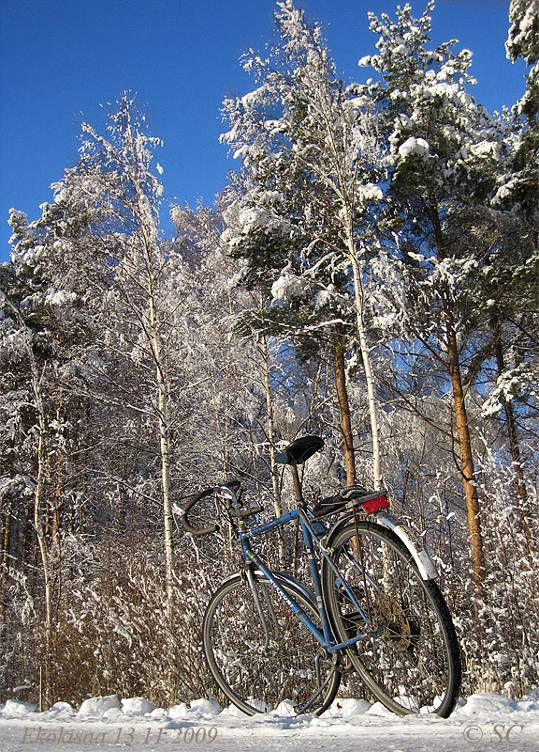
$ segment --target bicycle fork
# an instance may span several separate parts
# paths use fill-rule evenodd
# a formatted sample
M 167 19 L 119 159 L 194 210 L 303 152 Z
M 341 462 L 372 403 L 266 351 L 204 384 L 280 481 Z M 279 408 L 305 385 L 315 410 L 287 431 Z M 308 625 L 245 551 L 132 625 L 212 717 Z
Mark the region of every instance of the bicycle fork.
M 261 605 L 256 582 L 256 578 L 253 571 L 253 567 L 248 565 L 246 568 L 246 576 L 249 587 L 252 593 L 256 608 L 264 633 L 264 652 L 267 652 L 269 645 L 269 631 L 262 607 Z

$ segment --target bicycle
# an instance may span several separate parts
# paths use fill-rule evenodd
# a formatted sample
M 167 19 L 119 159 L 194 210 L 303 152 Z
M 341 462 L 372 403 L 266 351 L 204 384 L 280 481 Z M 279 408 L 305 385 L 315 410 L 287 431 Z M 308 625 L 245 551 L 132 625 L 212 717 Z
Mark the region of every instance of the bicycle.
M 240 483 L 234 480 L 201 492 L 182 511 L 184 528 L 194 535 L 207 535 L 219 529 L 215 522 L 203 528 L 193 526 L 187 515 L 204 498 L 214 494 L 239 540 L 243 556 L 240 570 L 226 578 L 212 595 L 202 622 L 202 645 L 211 674 L 226 697 L 247 715 L 269 711 L 285 699 L 292 699 L 294 713 L 321 714 L 332 704 L 343 676 L 355 671 L 371 695 L 400 716 L 425 709 L 447 718 L 455 706 L 461 682 L 460 652 L 451 616 L 435 579 L 437 573 L 426 550 L 415 542 L 413 534 L 388 513 L 389 503 L 384 492 L 369 493 L 359 485 L 348 487 L 310 508 L 303 499 L 297 467 L 324 446 L 321 437 L 307 436 L 293 441 L 276 459 L 291 467 L 296 505 L 291 511 L 266 523 L 246 528 L 246 519 L 262 512 L 264 507 L 243 509 Z M 313 591 L 286 572 L 274 571 L 252 547 L 253 539 L 295 521 L 299 523 L 308 557 Z M 376 522 L 358 516 L 358 510 Z M 326 521 L 337 515 L 331 526 Z

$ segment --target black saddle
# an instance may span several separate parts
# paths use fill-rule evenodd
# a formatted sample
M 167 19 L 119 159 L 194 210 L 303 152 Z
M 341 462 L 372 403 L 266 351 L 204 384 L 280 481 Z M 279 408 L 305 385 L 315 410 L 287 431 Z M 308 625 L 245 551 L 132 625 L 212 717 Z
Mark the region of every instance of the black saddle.
M 297 439 L 282 451 L 276 454 L 276 461 L 281 464 L 286 464 L 290 465 L 303 463 L 324 446 L 324 441 L 321 437 L 315 436 L 305 436 Z

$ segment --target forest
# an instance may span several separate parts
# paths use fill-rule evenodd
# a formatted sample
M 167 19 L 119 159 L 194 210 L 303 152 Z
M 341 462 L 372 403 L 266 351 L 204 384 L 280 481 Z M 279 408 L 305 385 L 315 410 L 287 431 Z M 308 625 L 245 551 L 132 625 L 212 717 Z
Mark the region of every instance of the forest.
M 60 699 L 77 704 L 90 695 L 143 695 L 156 704 L 188 700 L 214 693 L 200 648 L 200 622 L 211 591 L 223 576 L 237 570 L 240 554 L 225 524 L 212 536 L 196 539 L 181 529 L 175 509 L 190 495 L 231 477 L 241 481 L 247 499 L 265 506 L 261 521 L 282 513 L 293 503 L 290 478 L 276 460 L 279 450 L 299 435 L 320 434 L 326 446 L 305 465 L 302 493 L 311 504 L 348 483 L 386 489 L 393 509 L 429 547 L 459 635 L 464 660 L 464 692 L 500 691 L 514 698 L 539 685 L 539 541 L 537 517 L 537 349 L 539 30 L 536 4 L 511 0 L 506 55 L 527 65 L 526 86 L 512 108 L 492 114 L 473 97 L 472 53 L 454 41 L 431 45 L 433 2 L 417 17 L 407 3 L 391 15 L 368 15 L 377 53 L 360 58 L 357 81 L 341 81 L 321 29 L 291 0 L 275 3 L 276 41 L 263 50 L 247 49 L 240 63 L 253 79 L 250 93 L 224 99 L 222 145 L 234 160 L 227 184 L 212 206 L 164 206 L 159 140 L 130 92 L 121 94 L 103 129 L 83 123 L 78 160 L 52 185 L 35 221 L 13 208 L 10 260 L 0 265 L 0 703 L 15 695 L 48 706 Z M 308 582 L 308 569 L 292 533 L 268 536 L 264 544 L 268 558 Z M 177 233 L 166 238 L 159 219 L 169 210 Z M 215 522 L 217 511 L 208 503 L 205 513 Z

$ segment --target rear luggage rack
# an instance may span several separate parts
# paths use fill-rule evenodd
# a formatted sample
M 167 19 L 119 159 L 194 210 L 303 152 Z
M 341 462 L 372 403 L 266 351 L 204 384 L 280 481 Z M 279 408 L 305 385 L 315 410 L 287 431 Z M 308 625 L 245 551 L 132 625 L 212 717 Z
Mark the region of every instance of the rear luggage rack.
M 367 492 L 364 488 L 357 486 L 351 486 L 344 489 L 337 494 L 320 500 L 312 509 L 312 513 L 315 518 L 321 518 L 340 513 L 344 511 L 352 511 L 353 507 L 362 506 L 365 513 L 369 515 L 373 514 L 382 509 L 389 508 L 389 503 L 385 491 Z

